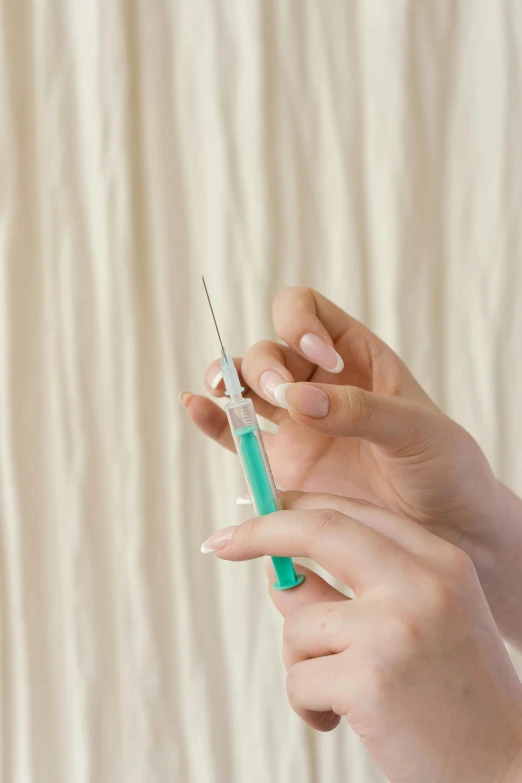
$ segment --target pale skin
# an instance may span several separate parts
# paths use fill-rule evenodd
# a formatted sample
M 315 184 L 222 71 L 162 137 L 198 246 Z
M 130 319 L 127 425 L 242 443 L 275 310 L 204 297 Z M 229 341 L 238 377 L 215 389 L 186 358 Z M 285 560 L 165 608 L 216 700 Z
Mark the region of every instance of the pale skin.
M 287 696 L 292 707 L 310 726 L 323 731 L 332 730 L 344 716 L 391 783 L 512 783 L 522 780 L 522 688 L 506 651 L 469 557 L 459 548 L 431 534 L 409 519 L 364 502 L 313 493 L 286 493 L 281 497 L 285 510 L 222 530 L 206 541 L 206 547 L 225 560 L 245 560 L 265 555 L 310 557 L 354 591 L 356 599 L 349 599 L 308 569 L 298 568 L 307 574 L 303 586 L 284 592 L 271 590 L 272 600 L 285 618 L 283 656 L 287 671 Z
M 316 292 L 304 287 L 284 290 L 274 301 L 274 327 L 286 345 L 268 341 L 256 344 L 237 364 L 258 412 L 278 424 L 278 432 L 264 438 L 277 482 L 283 487 L 360 498 L 388 510 L 395 526 L 407 524 L 429 539 L 471 558 L 498 626 L 505 637 L 522 647 L 522 502 L 496 479 L 486 458 L 473 438 L 439 409 L 418 384 L 401 360 L 372 332 Z M 234 448 L 223 411 L 209 399 L 186 392 L 180 396 L 191 418 L 202 431 L 229 449 Z M 325 587 L 311 575 L 294 595 L 305 596 L 307 605 L 321 603 Z M 216 376 L 219 368 L 217 362 L 208 367 L 207 387 L 212 396 L 222 396 L 225 388 Z M 466 713 L 464 701 L 453 706 L 461 721 Z M 360 523 L 369 526 L 376 513 L 381 518 L 382 510 L 376 509 Z M 468 701 L 469 720 L 476 718 L 477 705 Z M 406 727 L 400 738 L 406 748 L 411 740 Z M 489 650 L 492 632 L 490 628 L 483 641 Z M 416 778 L 400 777 L 400 770 L 393 780 L 408 780 Z M 425 681 L 433 686 L 433 672 Z M 291 555 L 300 554 L 289 543 Z M 337 573 L 346 564 L 336 562 Z M 460 659 L 464 674 L 469 670 Z

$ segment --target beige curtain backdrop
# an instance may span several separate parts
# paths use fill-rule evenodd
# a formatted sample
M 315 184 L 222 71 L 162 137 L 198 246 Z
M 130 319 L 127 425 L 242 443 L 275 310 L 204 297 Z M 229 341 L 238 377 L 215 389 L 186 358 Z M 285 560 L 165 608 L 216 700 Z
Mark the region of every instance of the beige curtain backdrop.
M 345 725 L 331 735 L 313 734 L 287 707 L 280 651 L 281 622 L 267 598 L 262 563 L 228 564 L 200 556 L 199 544 L 211 531 L 241 519 L 234 499 L 244 488 L 235 458 L 193 431 L 176 397 L 181 389 L 203 390 L 202 374 L 218 348 L 199 279 L 205 272 L 228 346 L 238 355 L 257 339 L 271 337 L 270 302 L 277 289 L 290 284 L 311 284 L 371 326 L 399 352 L 438 402 L 479 439 L 502 479 L 522 493 L 522 3 L 512 0 L 0 0 L 0 591 L 1 613 L 0 769 L 2 783 L 369 783 L 383 780 Z

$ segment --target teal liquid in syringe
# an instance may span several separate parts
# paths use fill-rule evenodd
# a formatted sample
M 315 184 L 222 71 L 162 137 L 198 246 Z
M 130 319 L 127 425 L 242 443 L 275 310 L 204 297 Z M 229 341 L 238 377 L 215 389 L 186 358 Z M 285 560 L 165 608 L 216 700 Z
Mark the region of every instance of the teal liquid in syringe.
M 253 505 L 257 514 L 261 516 L 275 512 L 281 508 L 262 441 L 262 437 L 259 426 L 255 424 L 241 427 L 233 431 L 238 452 L 249 487 Z M 296 573 L 292 560 L 286 557 L 273 557 L 272 560 L 277 578 L 274 588 L 282 590 L 297 586 L 304 581 L 304 576 Z

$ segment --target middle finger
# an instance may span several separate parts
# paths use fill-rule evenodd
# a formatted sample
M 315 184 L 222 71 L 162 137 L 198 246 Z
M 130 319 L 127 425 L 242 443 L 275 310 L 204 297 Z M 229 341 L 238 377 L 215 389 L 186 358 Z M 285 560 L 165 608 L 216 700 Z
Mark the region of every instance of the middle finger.
M 246 354 L 243 359 L 241 369 L 246 382 L 258 395 L 272 403 L 278 405 L 274 395 L 274 388 L 281 384 L 309 380 L 317 368 L 286 345 L 270 341 L 262 341 L 255 344 Z

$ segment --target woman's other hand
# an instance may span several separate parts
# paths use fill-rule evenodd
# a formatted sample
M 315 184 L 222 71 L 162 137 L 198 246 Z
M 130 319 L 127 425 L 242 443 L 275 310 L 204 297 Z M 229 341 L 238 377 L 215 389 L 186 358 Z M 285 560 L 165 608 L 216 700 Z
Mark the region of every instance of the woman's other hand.
M 303 586 L 284 592 L 271 590 L 272 599 L 285 618 L 283 657 L 288 671 L 287 688 L 290 705 L 312 727 L 330 731 L 344 715 L 391 783 L 509 783 L 522 780 L 522 688 L 510 661 L 469 558 L 460 549 L 436 537 L 408 519 L 363 502 L 325 495 L 284 493 L 284 510 L 220 532 L 204 543 L 223 560 L 246 560 L 264 555 L 310 557 L 356 593 L 352 601 L 309 570 Z

